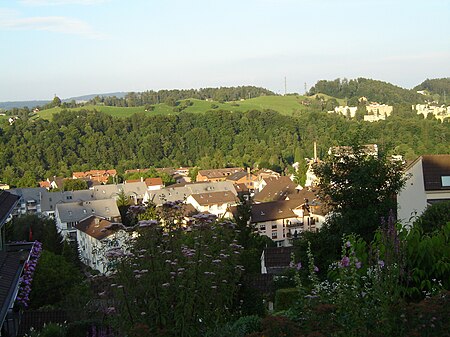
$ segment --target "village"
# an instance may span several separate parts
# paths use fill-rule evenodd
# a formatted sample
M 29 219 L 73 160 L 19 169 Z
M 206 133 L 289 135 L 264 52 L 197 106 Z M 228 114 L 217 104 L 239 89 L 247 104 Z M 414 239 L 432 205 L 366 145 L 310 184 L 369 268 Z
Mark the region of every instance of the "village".
M 250 213 L 248 224 L 257 233 L 268 237 L 279 247 L 291 247 L 294 241 L 305 231 L 318 231 L 326 220 L 329 212 L 318 196 L 317 181 L 311 166 L 319 161 L 316 152 L 314 158 L 309 159 L 304 186 L 294 183 L 295 175 L 283 176 L 273 170 L 234 167 L 230 168 L 199 170 L 194 183 L 189 176 L 189 167 L 158 169 L 171 175 L 177 183 L 165 187 L 161 177 L 126 180 L 122 183 L 106 183 L 115 180 L 117 174 L 116 170 L 93 170 L 85 172 L 74 172 L 72 178 L 87 181 L 90 188 L 85 190 L 59 191 L 65 179 L 56 177 L 40 182 L 40 187 L 10 189 L 9 192 L 19 198 L 18 203 L 9 217 L 25 214 L 34 214 L 55 219 L 57 230 L 64 239 L 77 244 L 81 261 L 88 266 L 101 273 L 108 273 L 109 265 L 105 247 L 111 246 L 110 240 L 118 240 L 118 230 L 123 235 L 130 235 L 130 231 L 125 231 L 123 226 L 113 226 L 123 223 L 118 205 L 146 205 L 151 204 L 159 208 L 169 202 L 182 202 L 182 224 L 188 229 L 196 214 L 210 214 L 219 219 L 228 219 L 235 220 L 239 216 L 238 207 L 243 204 L 249 205 Z M 407 227 L 432 203 L 450 199 L 450 155 L 426 155 L 418 158 L 406 167 L 404 175 L 409 177 L 404 189 L 397 195 L 399 220 Z M 365 150 L 368 155 L 378 156 L 378 149 L 376 144 L 366 146 Z M 335 155 L 349 150 L 348 146 L 329 149 Z M 126 173 L 145 173 L 148 169 L 128 170 Z M 392 160 L 403 160 L 398 155 Z M 288 252 L 285 260 L 289 260 Z

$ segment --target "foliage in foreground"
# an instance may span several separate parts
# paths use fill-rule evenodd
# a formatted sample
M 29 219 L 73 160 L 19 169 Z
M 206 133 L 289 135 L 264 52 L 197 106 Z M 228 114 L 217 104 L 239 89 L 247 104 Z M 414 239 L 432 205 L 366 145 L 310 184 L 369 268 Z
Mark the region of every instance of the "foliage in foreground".
M 234 298 L 238 289 L 238 282 L 242 268 L 238 263 L 241 247 L 237 243 L 235 225 L 229 222 L 215 222 L 210 215 L 199 214 L 188 231 L 180 222 L 180 205 L 176 203 L 165 203 L 160 221 L 153 219 L 145 220 L 140 217 L 138 235 L 130 245 L 129 251 L 119 248 L 111 250 L 108 254 L 117 271 L 111 276 L 114 293 L 115 306 L 108 309 L 111 319 L 111 323 L 118 331 L 129 336 L 137 336 L 146 331 L 147 335 L 162 336 L 198 336 L 200 332 L 226 321 L 230 316 Z M 130 210 L 137 214 L 145 214 L 146 208 L 133 206 Z

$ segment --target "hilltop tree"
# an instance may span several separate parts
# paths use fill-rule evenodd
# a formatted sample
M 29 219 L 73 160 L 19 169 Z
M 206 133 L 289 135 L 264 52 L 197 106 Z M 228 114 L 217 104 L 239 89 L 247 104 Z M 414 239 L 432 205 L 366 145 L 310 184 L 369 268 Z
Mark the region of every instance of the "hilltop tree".
M 52 105 L 53 107 L 57 107 L 61 106 L 61 99 L 57 96 L 55 94 L 55 96 L 52 101 Z

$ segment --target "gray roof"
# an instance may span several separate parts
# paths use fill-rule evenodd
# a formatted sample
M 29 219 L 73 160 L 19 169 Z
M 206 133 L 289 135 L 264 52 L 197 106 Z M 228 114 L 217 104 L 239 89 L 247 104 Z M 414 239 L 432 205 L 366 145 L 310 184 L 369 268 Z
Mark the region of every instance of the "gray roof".
M 228 181 L 222 181 L 220 182 L 202 182 L 190 184 L 187 184 L 181 187 L 167 187 L 160 190 L 153 191 L 149 191 L 150 199 L 157 205 L 163 204 L 164 202 L 171 201 L 184 200 L 188 197 L 193 194 L 198 194 L 210 192 L 230 191 L 233 195 L 237 195 L 236 190 L 232 182 Z
M 127 196 L 135 196 L 140 199 L 144 198 L 145 194 L 147 191 L 147 187 L 145 182 L 133 182 L 131 183 L 119 184 L 115 184 L 101 185 L 95 186 L 93 190 L 95 199 L 104 199 L 117 198 L 118 194 L 123 190 Z
M 115 200 L 113 199 L 105 199 L 103 200 L 97 200 L 81 202 L 65 203 L 56 205 L 56 209 L 59 216 L 60 221 L 64 223 L 67 222 L 76 222 L 81 221 L 93 215 L 100 216 L 108 219 L 120 217 L 120 213 Z
M 18 188 L 9 190 L 9 192 L 16 195 L 20 197 L 21 202 L 24 201 L 33 200 L 39 203 L 41 199 L 43 194 L 47 192 L 46 188 L 42 188 L 38 187 L 40 188 Z
M 0 190 L 0 228 L 1 228 L 3 224 L 9 216 L 13 209 L 16 205 L 19 199 L 18 195 L 14 195 L 5 191 Z
M 77 190 L 79 191 L 53 192 L 47 192 L 42 194 L 41 207 L 42 212 L 51 211 L 55 210 L 57 204 L 65 203 L 69 203 L 94 200 L 94 196 L 93 191 L 89 190 Z

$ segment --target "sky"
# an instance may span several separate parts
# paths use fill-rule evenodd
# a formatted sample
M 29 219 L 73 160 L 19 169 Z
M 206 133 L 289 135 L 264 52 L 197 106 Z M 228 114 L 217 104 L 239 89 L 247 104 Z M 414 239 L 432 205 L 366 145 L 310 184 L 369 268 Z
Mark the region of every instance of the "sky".
M 0 0 L 0 101 L 13 101 L 39 99 L 66 98 L 89 94 L 100 93 L 247 85 L 262 86 L 280 94 L 284 92 L 285 77 L 288 92 L 302 93 L 321 79 L 352 78 L 363 77 L 386 81 L 405 88 L 411 88 L 428 78 L 450 77 L 450 0 L 183 0 Z

